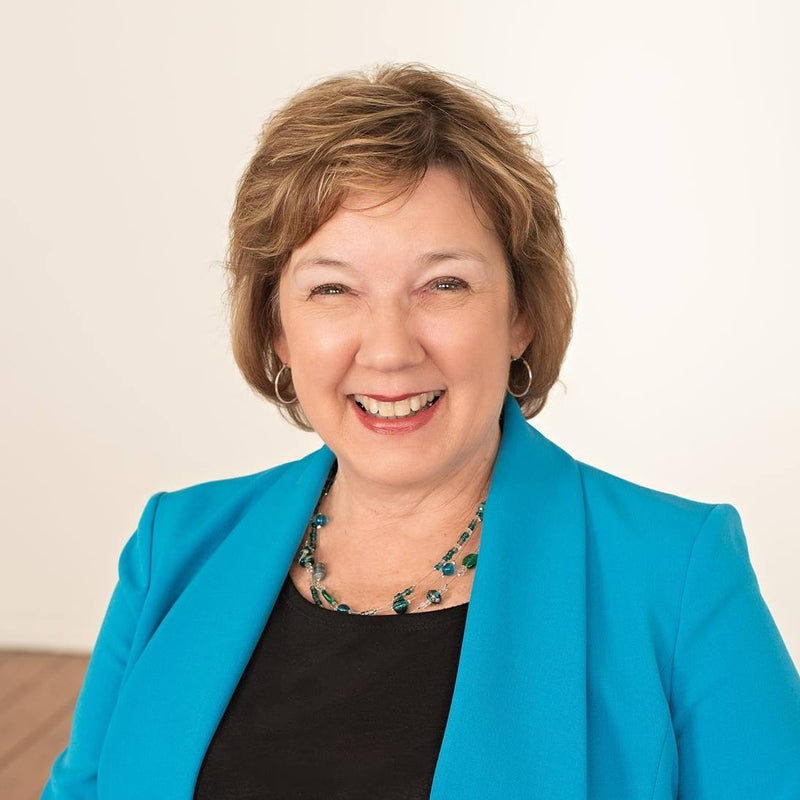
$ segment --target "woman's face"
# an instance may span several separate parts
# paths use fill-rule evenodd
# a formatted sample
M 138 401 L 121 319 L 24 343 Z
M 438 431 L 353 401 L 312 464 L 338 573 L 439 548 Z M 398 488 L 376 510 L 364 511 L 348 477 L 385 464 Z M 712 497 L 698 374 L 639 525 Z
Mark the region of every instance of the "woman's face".
M 468 471 L 492 455 L 499 438 L 498 420 L 505 395 L 511 357 L 520 355 L 530 341 L 529 330 L 521 315 L 511 318 L 512 292 L 502 245 L 478 206 L 479 220 L 465 185 L 450 170 L 431 167 L 416 190 L 372 210 L 358 210 L 388 196 L 371 192 L 350 193 L 342 208 L 293 253 L 281 277 L 279 295 L 282 330 L 274 343 L 277 355 L 289 366 L 295 391 L 311 425 L 338 458 L 340 470 L 347 468 L 369 481 L 384 485 L 435 484 L 457 471 Z M 434 405 L 409 416 L 402 416 L 419 404 L 415 401 L 377 407 L 396 418 L 375 417 L 359 408 L 353 395 L 394 398 L 434 391 L 444 392 Z M 371 402 L 360 396 L 358 400 L 372 410 Z

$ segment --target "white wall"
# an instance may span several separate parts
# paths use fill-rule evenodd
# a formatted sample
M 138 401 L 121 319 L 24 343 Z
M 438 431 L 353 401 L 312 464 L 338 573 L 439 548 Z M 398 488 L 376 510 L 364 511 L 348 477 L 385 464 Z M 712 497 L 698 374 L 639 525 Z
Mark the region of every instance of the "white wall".
M 540 145 L 558 183 L 579 290 L 576 332 L 562 380 L 534 425 L 578 458 L 634 481 L 699 500 L 732 503 L 740 510 L 761 588 L 796 663 L 800 663 L 797 518 L 793 504 L 800 484 L 798 212 L 800 208 L 798 4 L 793 2 L 537 2 L 339 3 L 57 2 L 15 6 L 0 51 L 4 112 L 0 192 L 2 249 L 2 550 L 0 569 L 0 646 L 90 649 L 116 578 L 116 560 L 150 494 L 206 480 L 258 471 L 318 448 L 319 438 L 293 430 L 248 390 L 235 369 L 227 339 L 221 261 L 235 185 L 265 117 L 295 91 L 318 77 L 383 61 L 418 60 L 463 75 L 515 104 L 522 123 L 536 126 Z

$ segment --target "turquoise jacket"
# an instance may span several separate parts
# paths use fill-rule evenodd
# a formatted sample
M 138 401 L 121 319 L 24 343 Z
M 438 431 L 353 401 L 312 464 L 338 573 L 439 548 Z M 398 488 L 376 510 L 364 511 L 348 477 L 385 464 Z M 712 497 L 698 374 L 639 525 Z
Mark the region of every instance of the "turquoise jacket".
M 506 395 L 501 442 L 489 492 L 454 692 L 433 781 L 431 800 L 668 800 L 798 800 L 800 796 L 800 678 L 761 593 L 750 560 L 740 517 L 733 505 L 698 502 L 640 486 L 574 459 L 525 420 L 514 398 Z M 151 496 L 119 559 L 119 577 L 94 648 L 77 705 L 69 744 L 54 763 L 42 800 L 190 800 L 205 751 L 269 616 L 335 454 L 325 445 L 303 458 L 251 475 L 210 482 Z

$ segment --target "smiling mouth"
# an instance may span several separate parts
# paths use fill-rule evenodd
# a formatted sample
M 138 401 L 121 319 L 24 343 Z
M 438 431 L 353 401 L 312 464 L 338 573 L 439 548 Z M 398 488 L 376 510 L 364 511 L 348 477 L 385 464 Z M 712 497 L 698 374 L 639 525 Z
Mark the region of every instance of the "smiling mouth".
M 355 395 L 351 398 L 356 405 L 368 415 L 377 419 L 399 419 L 410 418 L 436 404 L 444 392 L 440 389 L 400 401 L 392 402 L 386 402 L 376 401 L 363 395 Z

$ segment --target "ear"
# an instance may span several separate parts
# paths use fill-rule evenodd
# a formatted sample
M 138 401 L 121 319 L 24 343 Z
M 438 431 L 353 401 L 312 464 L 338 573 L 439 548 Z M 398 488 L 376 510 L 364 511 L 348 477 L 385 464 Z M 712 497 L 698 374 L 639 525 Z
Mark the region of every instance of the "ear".
M 517 308 L 511 328 L 511 340 L 514 354 L 518 357 L 526 350 L 532 340 L 534 333 L 534 329 L 530 319 Z
M 290 360 L 288 344 L 286 339 L 285 332 L 282 330 L 279 334 L 274 337 L 273 344 L 273 349 L 283 364 L 289 364 Z

